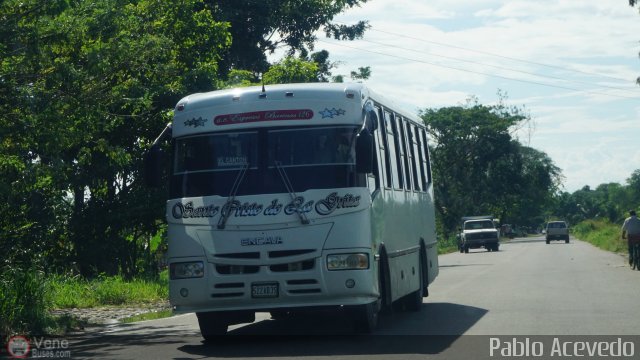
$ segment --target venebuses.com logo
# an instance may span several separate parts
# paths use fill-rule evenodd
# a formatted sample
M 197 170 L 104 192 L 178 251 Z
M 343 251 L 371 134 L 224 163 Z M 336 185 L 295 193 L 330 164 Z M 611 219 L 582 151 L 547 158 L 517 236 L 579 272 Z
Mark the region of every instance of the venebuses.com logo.
M 13 336 L 8 340 L 7 344 L 7 348 L 8 354 L 14 358 L 25 358 L 28 356 L 30 349 L 30 342 L 26 337 L 22 336 Z
M 34 337 L 30 339 L 25 336 L 19 335 L 8 338 L 6 349 L 10 358 L 18 359 L 33 358 L 71 358 L 71 352 L 68 350 L 69 344 L 68 340 L 62 339 L 47 339 L 43 337 Z

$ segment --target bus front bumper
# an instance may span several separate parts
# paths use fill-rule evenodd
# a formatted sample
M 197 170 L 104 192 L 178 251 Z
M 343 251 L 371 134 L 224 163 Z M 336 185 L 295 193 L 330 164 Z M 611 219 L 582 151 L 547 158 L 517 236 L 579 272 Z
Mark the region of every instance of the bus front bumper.
M 360 305 L 377 301 L 379 294 L 375 263 L 370 263 L 367 270 L 353 270 L 321 271 L 323 268 L 324 256 L 314 260 L 316 265 L 310 270 L 299 270 L 276 272 L 270 271 L 268 266 L 261 266 L 258 272 L 250 274 L 220 274 L 216 272 L 214 264 L 206 263 L 207 269 L 204 276 L 200 278 L 174 279 L 169 282 L 170 301 L 175 313 L 246 310 L 259 311 L 268 311 L 274 309 L 306 309 L 310 308 Z

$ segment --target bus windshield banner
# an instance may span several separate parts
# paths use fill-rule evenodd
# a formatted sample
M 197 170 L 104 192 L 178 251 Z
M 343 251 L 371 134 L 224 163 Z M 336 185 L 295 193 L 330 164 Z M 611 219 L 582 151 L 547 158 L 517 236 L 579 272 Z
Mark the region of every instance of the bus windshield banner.
M 294 109 L 292 110 L 280 110 L 262 111 L 250 112 L 231 114 L 219 115 L 214 118 L 214 125 L 227 125 L 245 123 L 268 121 L 295 120 L 308 120 L 314 117 L 314 112 L 309 109 Z

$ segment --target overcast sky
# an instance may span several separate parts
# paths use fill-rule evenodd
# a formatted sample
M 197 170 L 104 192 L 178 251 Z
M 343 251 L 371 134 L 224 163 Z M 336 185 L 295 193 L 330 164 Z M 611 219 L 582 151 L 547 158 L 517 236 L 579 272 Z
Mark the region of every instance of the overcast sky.
M 336 41 L 320 36 L 315 50 L 327 49 L 330 53 L 330 60 L 342 63 L 333 73 L 346 75 L 361 66 L 371 66 L 372 74 L 367 85 L 411 110 L 460 105 L 471 95 L 477 96 L 481 104 L 490 105 L 496 103 L 498 89 L 507 94 L 509 104 L 524 107 L 532 118 L 533 130 L 520 134 L 520 142 L 547 153 L 561 169 L 565 178 L 563 190 L 572 192 L 588 185 L 594 188 L 603 183 L 616 182 L 624 185 L 633 171 L 640 168 L 640 88 L 634 81 L 640 74 L 640 15 L 637 8 L 628 7 L 628 0 L 473 0 L 370 0 L 370 2 L 340 15 L 335 21 L 350 24 L 358 20 L 368 20 L 371 26 L 363 39 L 351 42 Z

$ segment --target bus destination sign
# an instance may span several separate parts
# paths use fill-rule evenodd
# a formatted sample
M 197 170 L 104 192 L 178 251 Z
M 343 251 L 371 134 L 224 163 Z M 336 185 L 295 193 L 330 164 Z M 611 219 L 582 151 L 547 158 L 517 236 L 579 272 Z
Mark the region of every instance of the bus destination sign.
M 294 120 L 308 120 L 313 118 L 314 114 L 313 110 L 307 109 L 294 109 L 290 110 L 280 110 L 260 111 L 240 113 L 219 115 L 214 118 L 214 125 L 228 125 L 256 122 L 271 121 Z

